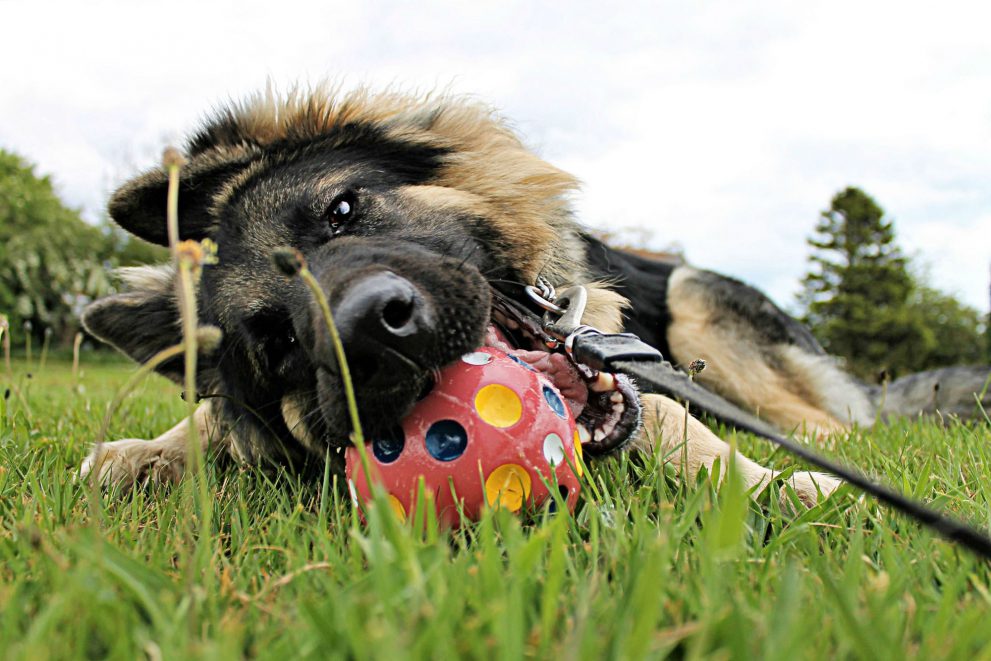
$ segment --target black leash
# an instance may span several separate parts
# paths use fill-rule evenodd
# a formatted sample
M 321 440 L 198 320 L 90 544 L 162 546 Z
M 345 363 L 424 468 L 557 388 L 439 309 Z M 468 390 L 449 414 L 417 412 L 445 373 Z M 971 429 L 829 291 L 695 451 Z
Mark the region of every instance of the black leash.
M 983 531 L 946 515 L 873 480 L 856 470 L 819 455 L 803 445 L 782 436 L 760 419 L 700 386 L 663 359 L 661 353 L 632 334 L 606 334 L 580 323 L 585 303 L 583 288 L 578 287 L 562 292 L 561 299 L 569 299 L 566 307 L 557 306 L 552 289 L 550 302 L 556 307 L 545 318 L 545 330 L 564 341 L 566 351 L 579 363 L 599 371 L 623 373 L 650 387 L 652 392 L 683 400 L 728 425 L 764 438 L 811 464 L 831 473 L 935 531 L 947 539 L 959 543 L 985 559 L 991 560 L 991 538 Z M 547 290 L 535 293 L 548 303 Z M 561 314 L 555 321 L 551 313 Z

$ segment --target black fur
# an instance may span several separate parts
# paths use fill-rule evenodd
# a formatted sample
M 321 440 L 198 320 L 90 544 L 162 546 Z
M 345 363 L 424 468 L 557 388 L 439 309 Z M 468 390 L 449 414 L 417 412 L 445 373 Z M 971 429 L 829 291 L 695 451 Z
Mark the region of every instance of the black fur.
M 585 243 L 589 270 L 592 278 L 613 283 L 613 288 L 630 302 L 625 321 L 625 330 L 633 333 L 659 350 L 670 361 L 671 352 L 667 337 L 667 330 L 671 321 L 667 303 L 669 279 L 677 263 L 645 258 L 612 248 L 589 234 L 583 234 L 582 238 Z
M 590 270 L 593 277 L 615 282 L 615 289 L 631 302 L 627 315 L 626 328 L 660 350 L 667 358 L 671 353 L 666 333 L 671 322 L 667 301 L 671 273 L 679 266 L 678 262 L 647 258 L 612 248 L 592 236 L 586 234 L 582 237 L 586 244 Z M 739 280 L 711 272 L 700 271 L 699 275 L 712 308 L 720 310 L 722 315 L 733 315 L 737 323 L 743 323 L 759 335 L 762 342 L 769 344 L 790 344 L 816 355 L 821 355 L 825 352 L 806 327 L 796 321 L 777 306 L 763 293 Z M 713 322 L 719 324 L 718 316 Z

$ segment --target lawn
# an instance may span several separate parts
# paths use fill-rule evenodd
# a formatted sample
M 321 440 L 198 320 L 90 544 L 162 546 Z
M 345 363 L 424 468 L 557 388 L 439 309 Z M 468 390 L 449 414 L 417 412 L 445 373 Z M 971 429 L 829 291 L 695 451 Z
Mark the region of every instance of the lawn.
M 106 495 L 96 503 L 71 474 L 97 435 L 109 400 L 134 369 L 122 363 L 85 359 L 77 380 L 69 363 L 50 359 L 44 369 L 17 362 L 0 415 L 0 649 L 5 658 L 162 658 L 255 656 L 265 658 L 620 658 L 991 658 L 991 573 L 989 565 L 846 488 L 816 508 L 796 514 L 778 507 L 777 486 L 749 501 L 732 479 L 718 489 L 706 477 L 684 484 L 656 457 L 622 456 L 590 465 L 575 516 L 538 513 L 526 522 L 502 511 L 456 533 L 419 532 L 399 523 L 385 507 L 374 507 L 363 524 L 332 476 L 314 484 L 256 470 L 208 471 L 212 529 L 202 530 L 200 504 L 190 483 Z M 991 433 L 988 426 L 924 420 L 859 430 L 824 451 L 981 526 L 991 526 Z M 172 425 L 186 410 L 177 388 L 153 376 L 128 397 L 110 425 L 110 438 L 154 436 Z M 762 441 L 740 436 L 737 443 L 751 456 L 780 468 L 794 463 Z

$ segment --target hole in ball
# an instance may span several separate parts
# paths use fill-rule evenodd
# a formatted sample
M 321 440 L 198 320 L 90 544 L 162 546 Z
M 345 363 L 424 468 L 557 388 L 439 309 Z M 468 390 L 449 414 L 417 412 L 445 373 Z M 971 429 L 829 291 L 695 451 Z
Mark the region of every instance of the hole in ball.
M 405 444 L 405 436 L 401 427 L 396 426 L 386 432 L 382 435 L 374 439 L 372 444 L 374 457 L 380 462 L 384 464 L 388 464 L 397 460 L 403 451 Z
M 440 461 L 448 462 L 456 459 L 464 453 L 468 440 L 466 431 L 459 423 L 453 420 L 442 420 L 432 424 L 426 433 L 425 442 L 428 451 L 432 457 Z

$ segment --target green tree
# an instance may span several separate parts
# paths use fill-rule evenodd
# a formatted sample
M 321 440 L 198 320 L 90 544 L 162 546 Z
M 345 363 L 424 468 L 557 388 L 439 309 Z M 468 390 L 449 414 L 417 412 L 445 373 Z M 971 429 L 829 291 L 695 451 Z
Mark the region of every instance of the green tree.
M 65 206 L 56 194 L 49 178 L 36 176 L 33 166 L 17 155 L 0 149 L 0 311 L 9 316 L 13 333 L 23 332 L 28 321 L 32 333 L 39 337 L 50 328 L 56 341 L 68 341 L 78 327 L 78 314 L 85 303 L 110 291 L 109 269 L 119 265 L 156 260 L 162 252 L 142 242 L 125 238 L 121 232 L 85 224 L 78 212 Z
M 905 366 L 913 371 L 963 364 L 980 364 L 987 361 L 982 315 L 976 309 L 962 303 L 952 296 L 939 291 L 926 284 L 926 278 L 916 278 L 915 288 L 908 301 L 909 314 L 919 321 L 931 339 L 924 351 Z
M 991 312 L 985 318 L 985 362 L 991 364 Z
M 977 310 L 930 286 L 924 273 L 914 276 L 896 244 L 893 223 L 871 197 L 857 188 L 849 187 L 834 196 L 829 209 L 822 212 L 813 236 L 807 240 L 813 251 L 810 257 L 810 270 L 803 280 L 803 290 L 798 297 L 805 311 L 803 319 L 828 351 L 845 359 L 849 370 L 871 381 L 884 372 L 890 377 L 921 370 L 960 364 L 977 364 L 987 360 L 985 333 L 981 316 Z
M 806 312 L 804 319 L 827 350 L 847 359 L 849 369 L 862 377 L 873 378 L 883 370 L 893 375 L 904 370 L 936 340 L 908 304 L 913 288 L 913 281 L 904 258 L 896 245 L 893 225 L 879 205 L 867 194 L 855 187 L 849 187 L 834 196 L 829 209 L 822 212 L 813 236 L 807 240 L 813 251 L 809 259 L 811 267 L 804 279 L 800 300 Z

